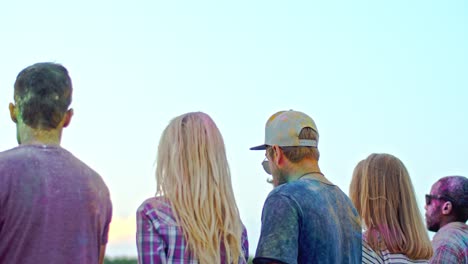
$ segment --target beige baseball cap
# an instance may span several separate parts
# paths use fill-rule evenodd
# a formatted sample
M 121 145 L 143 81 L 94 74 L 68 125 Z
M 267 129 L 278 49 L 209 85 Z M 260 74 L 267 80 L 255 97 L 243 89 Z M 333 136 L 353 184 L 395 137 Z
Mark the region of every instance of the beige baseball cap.
M 317 147 L 318 143 L 317 140 L 307 140 L 299 139 L 299 134 L 303 128 L 309 127 L 319 134 L 316 125 L 312 118 L 305 114 L 298 111 L 291 110 L 287 111 L 281 111 L 274 114 L 267 121 L 265 128 L 265 143 L 261 145 L 250 148 L 250 150 L 265 150 L 268 146 L 277 145 L 281 147 L 298 146 L 302 146 Z

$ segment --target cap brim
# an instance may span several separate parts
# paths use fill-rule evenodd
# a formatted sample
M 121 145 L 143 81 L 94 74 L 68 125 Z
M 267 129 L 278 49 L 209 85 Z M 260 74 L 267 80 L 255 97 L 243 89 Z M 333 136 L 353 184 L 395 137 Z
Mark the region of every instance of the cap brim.
M 264 150 L 266 149 L 268 145 L 264 144 L 263 145 L 255 146 L 256 147 L 251 147 L 250 150 Z

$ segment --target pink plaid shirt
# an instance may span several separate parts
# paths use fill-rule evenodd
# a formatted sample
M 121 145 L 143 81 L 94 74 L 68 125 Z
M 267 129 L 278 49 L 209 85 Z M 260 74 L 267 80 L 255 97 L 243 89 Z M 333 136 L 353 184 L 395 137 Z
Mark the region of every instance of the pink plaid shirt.
M 144 264 L 148 263 L 155 264 L 164 263 L 185 264 L 198 264 L 198 260 L 193 257 L 187 249 L 188 247 L 182 230 L 177 224 L 172 212 L 170 205 L 160 197 L 154 197 L 147 200 L 141 205 L 137 211 L 137 233 L 136 237 L 138 252 L 138 259 L 140 264 Z M 242 236 L 242 247 L 245 258 L 238 263 L 247 263 L 248 253 L 248 242 L 246 229 L 244 228 Z

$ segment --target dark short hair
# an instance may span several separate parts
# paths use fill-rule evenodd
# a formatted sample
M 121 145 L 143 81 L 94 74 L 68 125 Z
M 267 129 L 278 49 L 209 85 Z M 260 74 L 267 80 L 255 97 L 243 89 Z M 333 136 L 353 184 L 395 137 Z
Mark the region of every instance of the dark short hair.
M 453 209 L 454 215 L 457 221 L 466 222 L 468 219 L 468 178 L 461 176 L 448 176 L 441 178 L 438 182 L 438 194 L 443 196 L 447 196 L 454 200 Z
M 47 63 L 37 63 L 26 68 L 18 74 L 14 87 L 14 98 L 20 113 L 21 118 L 25 124 L 33 128 L 44 129 L 52 129 L 57 127 L 61 121 L 71 102 L 72 98 L 72 83 L 66 68 L 60 64 L 45 62 Z

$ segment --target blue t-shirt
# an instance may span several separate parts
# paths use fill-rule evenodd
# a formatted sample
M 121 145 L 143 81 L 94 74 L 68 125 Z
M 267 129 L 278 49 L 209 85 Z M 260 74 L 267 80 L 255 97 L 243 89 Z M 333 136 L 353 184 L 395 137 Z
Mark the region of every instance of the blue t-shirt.
M 323 182 L 316 179 L 304 178 L 279 186 L 270 192 L 265 202 L 262 214 L 262 224 L 261 233 L 254 263 L 261 263 L 276 262 L 292 264 L 299 263 L 335 263 L 339 264 L 354 263 L 361 263 L 362 251 L 362 240 L 360 218 L 350 199 L 336 186 L 328 182 Z

